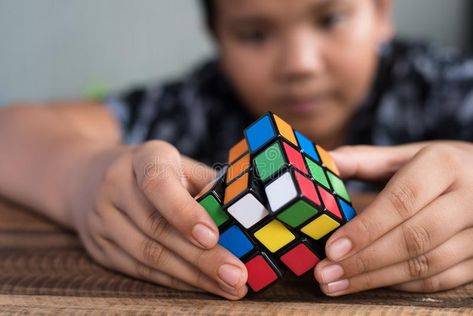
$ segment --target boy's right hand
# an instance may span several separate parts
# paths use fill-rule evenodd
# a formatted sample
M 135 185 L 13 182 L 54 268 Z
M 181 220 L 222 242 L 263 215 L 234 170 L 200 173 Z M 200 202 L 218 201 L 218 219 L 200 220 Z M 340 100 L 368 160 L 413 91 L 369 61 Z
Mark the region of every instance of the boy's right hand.
M 83 179 L 73 194 L 71 205 L 73 223 L 90 255 L 102 265 L 135 277 L 177 289 L 190 290 L 201 289 L 231 299 L 241 299 L 247 292 L 246 282 L 247 272 L 242 262 L 218 244 L 218 230 L 209 215 L 192 197 L 217 175 L 214 170 L 183 156 L 170 144 L 160 141 L 151 141 L 136 147 L 125 147 L 103 152 L 87 162 L 81 176 Z

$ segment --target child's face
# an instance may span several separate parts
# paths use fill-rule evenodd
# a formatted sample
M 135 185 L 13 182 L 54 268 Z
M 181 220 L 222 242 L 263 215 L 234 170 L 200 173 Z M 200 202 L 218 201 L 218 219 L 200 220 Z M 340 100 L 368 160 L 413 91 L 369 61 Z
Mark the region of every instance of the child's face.
M 371 86 L 377 63 L 377 51 L 380 43 L 391 36 L 390 0 L 216 0 L 216 31 L 224 70 L 253 114 L 259 115 L 269 110 L 282 116 L 298 129 L 314 139 L 320 141 L 343 132 L 353 113 Z

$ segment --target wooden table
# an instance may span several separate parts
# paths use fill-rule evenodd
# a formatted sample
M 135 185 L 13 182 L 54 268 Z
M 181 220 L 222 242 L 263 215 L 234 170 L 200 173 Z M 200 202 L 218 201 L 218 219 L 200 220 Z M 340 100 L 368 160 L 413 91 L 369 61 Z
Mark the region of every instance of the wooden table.
M 88 257 L 76 236 L 72 233 L 60 228 L 35 214 L 23 208 L 1 200 L 0 205 L 0 314 L 100 314 L 148 314 L 152 313 L 233 314 L 303 314 L 310 313 L 319 315 L 336 313 L 343 314 L 411 314 L 416 313 L 429 314 L 473 314 L 473 284 L 445 292 L 433 294 L 412 294 L 382 289 L 338 298 L 330 298 L 323 295 L 310 275 L 303 280 L 287 277 L 281 282 L 260 294 L 253 294 L 238 302 L 230 302 L 208 294 L 181 292 L 133 279 L 104 269 L 96 264 Z M 360 196 L 354 198 L 355 205 L 359 210 L 373 198 Z

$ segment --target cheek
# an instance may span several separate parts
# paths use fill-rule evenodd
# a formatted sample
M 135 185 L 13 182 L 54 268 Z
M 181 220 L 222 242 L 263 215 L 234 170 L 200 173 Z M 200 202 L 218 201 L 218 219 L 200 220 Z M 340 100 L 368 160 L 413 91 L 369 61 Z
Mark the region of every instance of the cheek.
M 359 103 L 369 89 L 374 75 L 376 62 L 376 56 L 373 50 L 360 49 L 355 53 L 345 56 L 341 56 L 340 61 L 334 75 L 337 76 L 339 84 L 346 89 L 346 97 L 350 99 L 351 103 Z
M 229 45 L 222 45 L 221 55 L 222 57 L 222 66 L 226 75 L 227 75 L 235 87 L 240 96 L 249 108 L 251 112 L 257 115 L 261 114 L 269 110 L 269 102 L 271 93 L 272 81 L 272 66 L 270 54 L 263 52 L 255 52 L 247 51 L 238 47 L 233 47 Z
M 345 34 L 344 38 L 331 49 L 332 53 L 328 55 L 331 60 L 331 71 L 333 76 L 343 91 L 343 96 L 351 106 L 357 105 L 364 97 L 370 88 L 376 68 L 377 60 L 377 45 L 375 39 L 374 32 L 370 29 L 358 28 L 358 31 Z

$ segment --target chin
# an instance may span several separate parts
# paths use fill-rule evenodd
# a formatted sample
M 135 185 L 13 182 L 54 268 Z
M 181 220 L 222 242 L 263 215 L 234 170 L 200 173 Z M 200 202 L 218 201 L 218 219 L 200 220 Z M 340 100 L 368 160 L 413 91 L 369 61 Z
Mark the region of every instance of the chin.
M 316 142 L 322 139 L 326 139 L 332 135 L 333 135 L 337 125 L 336 121 L 329 119 L 324 116 L 319 116 L 311 117 L 307 116 L 299 119 L 295 119 L 294 125 L 296 129 L 297 129 L 307 136 L 312 140 Z

